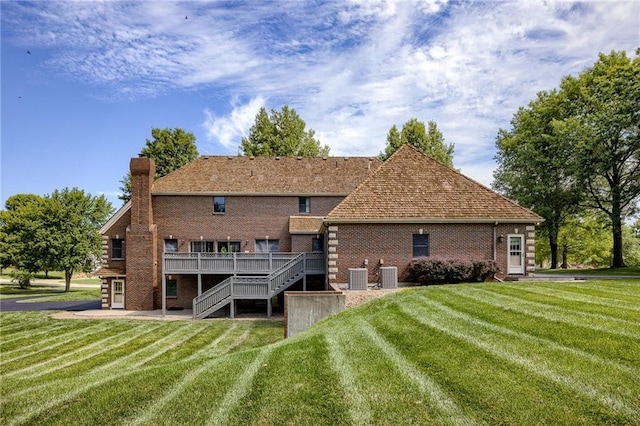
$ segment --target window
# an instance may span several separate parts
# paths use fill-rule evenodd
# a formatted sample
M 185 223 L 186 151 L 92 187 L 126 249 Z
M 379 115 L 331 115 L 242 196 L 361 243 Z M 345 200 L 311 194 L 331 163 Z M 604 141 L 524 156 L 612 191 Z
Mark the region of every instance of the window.
M 324 250 L 324 241 L 323 237 L 315 238 L 315 236 L 312 240 L 312 252 L 323 252 Z
M 169 298 L 177 298 L 177 280 L 173 279 L 167 279 L 166 282 L 166 297 Z
M 299 197 L 299 213 L 310 213 L 310 197 Z
M 125 257 L 125 240 L 123 239 L 112 239 L 112 259 L 124 259 Z
M 224 213 L 225 211 L 225 197 L 223 196 L 215 196 L 213 197 L 214 209 L 214 213 Z
M 413 257 L 429 256 L 429 234 L 413 234 Z
M 256 240 L 256 252 L 278 252 L 279 250 L 279 240 L 270 240 L 262 239 L 260 240 Z
M 178 240 L 176 239 L 165 239 L 164 242 L 164 252 L 167 253 L 174 253 L 178 252 Z
M 191 241 L 190 244 L 190 251 L 195 253 L 198 252 L 214 252 L 214 242 L 212 241 L 205 241 L 199 240 L 201 241 Z
M 223 253 L 229 253 L 240 252 L 240 249 L 241 245 L 240 241 L 218 241 L 217 246 L 218 244 L 218 252 Z

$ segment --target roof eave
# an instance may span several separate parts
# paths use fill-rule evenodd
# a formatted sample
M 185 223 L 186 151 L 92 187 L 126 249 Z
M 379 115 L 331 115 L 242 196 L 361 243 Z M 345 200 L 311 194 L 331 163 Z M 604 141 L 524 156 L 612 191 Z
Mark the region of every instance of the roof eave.
M 353 224 L 360 223 L 385 223 L 400 224 L 407 223 L 458 224 L 481 223 L 501 224 L 508 223 L 530 223 L 537 224 L 545 220 L 541 218 L 334 218 L 328 217 L 322 222 L 325 224 L 330 224 L 349 223 Z

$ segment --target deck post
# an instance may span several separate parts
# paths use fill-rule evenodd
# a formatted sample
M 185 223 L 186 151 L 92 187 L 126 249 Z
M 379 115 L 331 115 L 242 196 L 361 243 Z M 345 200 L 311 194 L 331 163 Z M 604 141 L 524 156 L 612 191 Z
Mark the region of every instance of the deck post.
M 233 319 L 234 319 L 235 313 L 235 300 L 232 298 L 230 302 L 230 318 Z
M 166 276 L 164 272 L 162 275 L 162 317 L 166 317 Z
M 202 293 L 202 278 L 200 273 L 198 273 L 197 276 L 197 293 L 199 297 Z
M 270 297 L 268 300 L 267 298 L 267 315 L 268 319 L 270 319 L 272 315 L 272 302 Z

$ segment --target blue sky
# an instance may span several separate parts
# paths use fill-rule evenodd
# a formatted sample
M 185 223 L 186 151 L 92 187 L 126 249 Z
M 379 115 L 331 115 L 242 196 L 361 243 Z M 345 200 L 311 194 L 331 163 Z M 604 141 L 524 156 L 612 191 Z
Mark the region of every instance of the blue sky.
M 181 2 L 159 1 L 43 1 L 1 1 L 1 203 L 16 193 L 46 194 L 65 187 L 78 187 L 94 195 L 104 194 L 118 207 L 119 181 L 127 171 L 129 159 L 141 150 L 153 127 L 180 127 L 195 134 L 200 154 L 236 155 L 241 138 L 246 135 L 260 107 L 280 109 L 285 104 L 296 109 L 323 144 L 331 146 L 331 156 L 374 156 L 383 150 L 388 129 L 412 118 L 436 121 L 447 143 L 455 143 L 454 165 L 469 177 L 489 186 L 496 166 L 494 142 L 498 129 L 507 127 L 513 114 L 535 97 L 536 92 L 557 87 L 563 75 L 577 74 L 597 60 L 598 53 L 624 49 L 631 56 L 640 43 L 640 1 L 555 2 L 551 1 L 329 1 Z

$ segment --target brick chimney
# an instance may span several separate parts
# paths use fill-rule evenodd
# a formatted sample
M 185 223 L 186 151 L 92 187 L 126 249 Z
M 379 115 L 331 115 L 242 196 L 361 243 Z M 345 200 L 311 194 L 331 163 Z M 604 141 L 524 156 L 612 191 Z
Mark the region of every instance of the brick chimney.
M 130 159 L 131 181 L 131 221 L 126 234 L 126 267 L 125 310 L 154 310 L 154 293 L 158 288 L 157 230 L 153 218 L 153 208 L 151 191 L 155 174 L 155 165 L 152 159 L 144 157 Z

